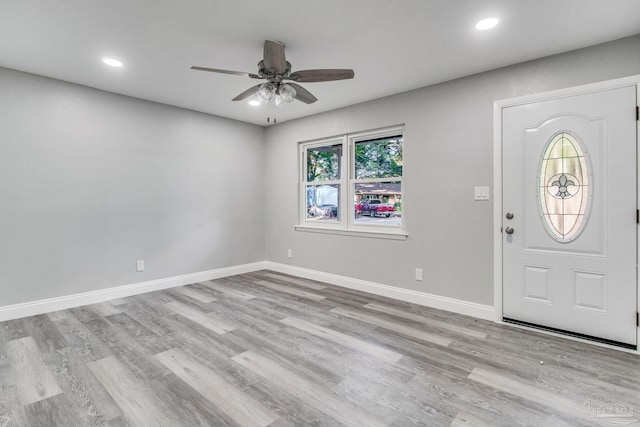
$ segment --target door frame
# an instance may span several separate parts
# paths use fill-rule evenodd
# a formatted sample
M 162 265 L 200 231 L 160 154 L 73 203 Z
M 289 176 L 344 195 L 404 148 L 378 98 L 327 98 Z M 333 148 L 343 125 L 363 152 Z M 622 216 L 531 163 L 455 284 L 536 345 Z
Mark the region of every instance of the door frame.
M 534 329 L 503 322 L 503 247 L 502 220 L 503 209 L 502 202 L 502 182 L 503 178 L 502 157 L 502 110 L 505 108 L 542 101 L 562 98 L 630 86 L 636 86 L 637 101 L 640 105 L 640 74 L 627 77 L 551 91 L 494 101 L 493 108 L 493 176 L 494 200 L 493 205 L 494 289 L 494 304 L 495 322 L 519 328 L 531 330 Z M 638 350 L 631 350 L 546 331 L 535 329 L 536 332 L 544 333 L 633 353 L 640 354 L 640 328 L 636 328 Z M 640 148 L 638 148 L 636 161 L 637 169 L 637 191 L 636 198 L 637 208 L 640 209 Z M 640 135 L 640 121 L 636 121 L 636 146 L 638 146 Z M 636 281 L 637 307 L 640 311 L 640 293 Z M 640 247 L 637 246 L 637 265 L 640 266 Z M 640 244 L 637 225 L 636 230 L 636 243 Z

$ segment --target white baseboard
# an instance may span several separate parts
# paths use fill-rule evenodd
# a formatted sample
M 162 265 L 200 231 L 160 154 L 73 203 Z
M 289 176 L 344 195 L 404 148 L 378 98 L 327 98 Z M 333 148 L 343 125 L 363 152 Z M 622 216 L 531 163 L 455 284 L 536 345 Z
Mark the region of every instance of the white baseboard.
M 0 307 L 0 321 L 4 321 L 46 313 L 110 300 L 190 284 L 240 274 L 257 271 L 265 269 L 265 261 L 234 266 L 154 280 L 115 287 L 94 291 L 24 303 Z
M 386 285 L 284 264 L 266 261 L 253 263 L 182 275 L 71 295 L 0 307 L 0 321 L 4 321 L 46 313 L 110 300 L 204 281 L 267 269 L 300 277 L 319 281 L 356 290 L 466 315 L 487 320 L 495 320 L 494 307 L 475 303 Z
M 284 264 L 266 261 L 264 265 L 266 269 L 314 280 L 382 296 L 461 314 L 491 321 L 495 321 L 494 308 L 491 306 L 425 293 L 347 277 Z

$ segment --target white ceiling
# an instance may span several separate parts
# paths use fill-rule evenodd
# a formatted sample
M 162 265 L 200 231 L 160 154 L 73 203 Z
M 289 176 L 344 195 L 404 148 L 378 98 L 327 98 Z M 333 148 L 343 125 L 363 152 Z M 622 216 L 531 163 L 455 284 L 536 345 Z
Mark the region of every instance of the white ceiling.
M 109 91 L 266 126 L 267 116 L 281 122 L 536 58 L 567 51 L 640 33 L 640 0 L 366 0 L 262 0 L 0 0 L 0 66 L 38 74 Z M 353 68 L 355 80 L 303 84 L 320 100 L 310 106 L 297 101 L 279 108 L 272 106 L 251 107 L 245 102 L 232 102 L 231 98 L 258 82 L 244 77 L 189 70 L 192 65 L 256 73 L 265 38 L 286 43 L 286 54 L 294 69 L 333 68 Z M 497 17 L 501 22 L 495 29 L 483 32 L 475 30 L 475 22 L 484 17 Z M 120 59 L 125 65 L 119 69 L 106 66 L 100 60 L 107 56 Z

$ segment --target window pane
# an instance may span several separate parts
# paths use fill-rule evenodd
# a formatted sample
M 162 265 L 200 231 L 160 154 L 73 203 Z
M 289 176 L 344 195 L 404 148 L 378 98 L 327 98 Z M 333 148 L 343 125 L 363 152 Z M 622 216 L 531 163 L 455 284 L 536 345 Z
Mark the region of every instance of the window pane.
M 340 185 L 310 185 L 306 187 L 307 203 L 307 210 L 306 219 L 316 221 L 325 221 L 339 222 L 339 209 L 340 189 Z
M 549 233 L 556 241 L 564 243 L 570 242 L 578 237 L 588 218 L 588 206 L 590 202 L 589 185 L 589 173 L 587 166 L 586 154 L 582 148 L 579 141 L 571 134 L 567 132 L 560 132 L 552 137 L 547 144 L 542 158 L 540 162 L 540 170 L 538 175 L 539 197 L 539 208 L 541 212 L 541 218 Z
M 403 136 L 393 136 L 388 138 L 366 141 L 357 142 L 355 145 L 355 179 L 372 178 L 398 177 L 402 176 L 402 150 Z
M 373 183 L 355 183 L 355 210 L 355 223 L 360 224 L 372 224 L 395 225 L 400 226 L 402 223 L 402 199 L 401 182 L 397 181 L 389 181 L 391 182 Z
M 307 182 L 319 181 L 338 180 L 342 177 L 340 169 L 342 154 L 342 144 L 317 147 L 307 149 Z

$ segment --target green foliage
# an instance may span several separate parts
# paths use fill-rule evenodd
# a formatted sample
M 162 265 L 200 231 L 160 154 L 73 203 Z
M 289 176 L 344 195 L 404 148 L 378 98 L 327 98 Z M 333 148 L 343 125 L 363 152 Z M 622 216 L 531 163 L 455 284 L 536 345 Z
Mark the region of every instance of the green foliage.
M 340 171 L 341 145 L 335 145 L 337 146 L 325 147 L 321 147 L 318 149 L 311 149 L 307 150 L 307 182 L 333 180 L 340 179 Z
M 355 146 L 355 165 L 356 179 L 369 178 L 381 178 L 402 176 L 402 138 L 392 138 L 388 139 L 358 143 Z
M 356 179 L 369 178 L 385 178 L 402 176 L 402 146 L 403 142 L 402 138 L 394 137 L 385 139 L 355 143 L 355 167 Z M 342 149 L 342 145 L 334 145 L 307 149 L 307 182 L 334 180 L 340 179 L 340 168 Z

